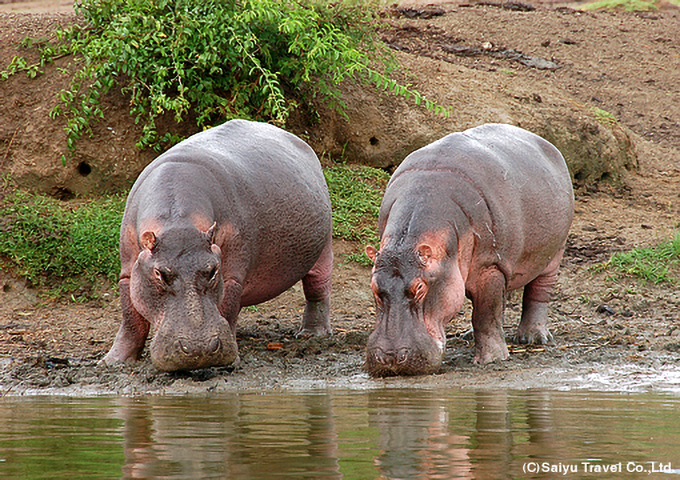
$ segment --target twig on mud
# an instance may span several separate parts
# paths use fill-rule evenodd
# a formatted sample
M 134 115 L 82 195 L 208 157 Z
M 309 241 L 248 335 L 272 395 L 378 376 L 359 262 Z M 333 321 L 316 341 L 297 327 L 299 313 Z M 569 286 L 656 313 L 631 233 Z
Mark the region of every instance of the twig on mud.
M 582 348 L 593 347 L 597 347 L 600 345 L 594 344 L 570 344 L 566 345 L 562 345 L 556 348 L 560 349 L 558 350 L 563 350 L 571 348 Z
M 571 348 L 589 348 L 584 352 L 587 353 L 593 351 L 606 346 L 611 343 L 608 341 L 602 344 L 574 344 L 564 345 L 557 347 L 560 350 L 565 350 Z
M 20 127 L 17 127 L 8 145 L 7 149 L 3 158 L 3 162 L 1 163 L 4 163 L 8 156 L 15 137 Z
M 608 341 L 606 342 L 598 345 L 591 348 L 585 351 L 587 352 L 584 353 L 588 353 L 598 349 L 606 346 L 609 345 L 610 342 Z
M 363 329 L 347 329 L 340 327 L 335 327 L 335 329 L 334 329 L 336 332 L 345 334 L 349 333 L 358 332 L 362 332 L 365 330 Z
M 541 353 L 546 351 L 546 348 L 542 347 L 526 348 L 528 347 L 520 347 L 514 348 L 513 346 L 509 346 L 510 353 L 516 354 L 519 353 Z

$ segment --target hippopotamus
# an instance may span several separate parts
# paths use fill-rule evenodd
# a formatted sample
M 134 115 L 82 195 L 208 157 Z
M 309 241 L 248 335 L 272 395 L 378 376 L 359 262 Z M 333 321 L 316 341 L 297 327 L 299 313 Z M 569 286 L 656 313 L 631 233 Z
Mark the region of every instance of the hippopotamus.
M 239 358 L 235 332 L 240 308 L 272 299 L 302 280 L 306 305 L 299 334 L 324 335 L 330 333 L 330 298 L 333 255 L 331 237 L 331 208 L 328 190 L 319 160 L 311 148 L 299 138 L 273 125 L 242 120 L 233 120 L 192 136 L 160 155 L 143 170 L 129 193 L 120 229 L 120 297 L 122 321 L 112 347 L 103 361 L 108 364 L 139 359 L 152 324 L 155 332 L 149 350 L 152 363 L 161 371 L 187 370 L 232 364 Z
M 503 124 L 488 124 L 451 134 L 408 155 L 394 172 L 386 188 L 378 219 L 380 242 L 379 250 L 369 245 L 365 251 L 373 262 L 371 285 L 376 304 L 376 325 L 367 342 L 366 369 L 374 376 L 426 374 L 436 372 L 441 365 L 446 339 L 444 328 L 460 310 L 467 296 L 472 302 L 472 328 L 475 340 L 474 362 L 482 364 L 508 358 L 508 351 L 502 327 L 505 293 L 524 287 L 521 319 L 516 338 L 521 343 L 545 343 L 553 340 L 547 326 L 548 300 L 555 281 L 573 216 L 574 202 L 572 183 L 564 158 L 553 145 L 539 136 L 517 127 Z

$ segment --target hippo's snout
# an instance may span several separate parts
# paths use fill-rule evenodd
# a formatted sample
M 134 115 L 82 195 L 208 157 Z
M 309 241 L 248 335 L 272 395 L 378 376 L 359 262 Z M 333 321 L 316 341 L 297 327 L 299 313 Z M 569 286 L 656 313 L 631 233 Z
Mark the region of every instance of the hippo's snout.
M 169 342 L 153 342 L 151 346 L 151 361 L 158 370 L 165 371 L 189 370 L 219 366 L 226 366 L 234 363 L 238 357 L 238 352 L 236 342 L 229 338 L 222 338 L 218 335 L 209 338 L 198 339 L 191 339 L 187 337 L 181 337 Z
M 376 377 L 382 377 L 404 375 L 417 375 L 428 374 L 436 372 L 441 365 L 442 355 L 432 349 L 421 350 L 417 348 L 407 347 L 393 348 L 369 345 L 367 349 L 366 368 L 370 375 Z

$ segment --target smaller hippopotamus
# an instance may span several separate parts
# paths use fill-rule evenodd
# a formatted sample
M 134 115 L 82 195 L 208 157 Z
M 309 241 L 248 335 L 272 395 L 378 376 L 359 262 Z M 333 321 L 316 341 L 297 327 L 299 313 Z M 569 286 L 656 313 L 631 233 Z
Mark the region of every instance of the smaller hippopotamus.
M 300 331 L 305 334 L 322 335 L 330 333 L 330 297 L 333 254 L 331 239 L 331 208 L 328 190 L 318 158 L 309 146 L 299 138 L 272 125 L 234 119 L 222 125 L 194 135 L 161 155 L 144 169 L 129 193 L 121 226 L 120 241 L 121 272 L 119 281 L 122 322 L 112 347 L 103 361 L 107 364 L 139 359 L 152 324 L 155 332 L 149 349 L 152 362 L 161 371 L 188 370 L 234 363 L 238 357 L 235 329 L 240 308 L 272 299 L 302 280 L 306 306 Z
M 517 127 L 500 124 L 487 124 L 458 133 L 454 133 L 410 154 L 398 167 L 388 183 L 379 214 L 380 250 L 368 245 L 366 252 L 374 263 L 371 282 L 377 308 L 377 323 L 367 343 L 366 369 L 374 376 L 426 374 L 440 369 L 446 340 L 444 327 L 460 310 L 467 295 L 473 303 L 472 323 L 475 340 L 475 363 L 484 364 L 509 357 L 502 324 L 505 295 L 509 291 L 524 287 L 522 313 L 516 339 L 523 343 L 545 343 L 552 340 L 547 324 L 548 300 L 555 281 L 573 216 L 574 200 L 571 179 L 564 158 L 552 144 L 536 135 Z

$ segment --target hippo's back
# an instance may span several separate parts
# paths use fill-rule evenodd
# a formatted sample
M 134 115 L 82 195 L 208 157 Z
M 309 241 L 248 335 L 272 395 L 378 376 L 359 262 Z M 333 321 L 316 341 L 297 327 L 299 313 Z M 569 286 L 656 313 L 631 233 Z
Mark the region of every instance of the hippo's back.
M 164 210 L 183 208 L 193 211 L 208 206 L 216 220 L 234 216 L 257 217 L 260 221 L 277 220 L 283 223 L 297 224 L 300 217 L 325 217 L 331 214 L 327 188 L 319 161 L 312 149 L 296 136 L 269 124 L 239 120 L 232 120 L 224 124 L 194 135 L 173 147 L 150 163 L 138 178 L 130 193 L 128 208 L 152 209 L 140 215 L 172 216 L 173 212 Z M 275 210 L 285 205 L 286 216 Z
M 327 189 L 319 161 L 312 149 L 296 136 L 269 124 L 242 120 L 232 120 L 221 125 L 194 135 L 173 147 L 152 162 L 140 176 L 138 183 L 144 180 L 145 174 L 163 168 L 168 164 L 182 163 L 209 170 L 221 184 L 247 188 L 253 200 L 261 196 L 275 201 L 280 194 L 285 197 L 307 193 L 326 197 Z
M 464 175 L 475 183 L 493 184 L 497 186 L 506 185 L 505 189 L 533 190 L 532 185 L 526 185 L 525 180 L 530 178 L 553 185 L 558 190 L 571 192 L 571 183 L 567 166 L 561 154 L 551 143 L 532 133 L 515 126 L 503 124 L 487 124 L 461 132 L 453 133 L 409 155 L 395 171 L 393 179 L 408 171 L 450 171 Z
M 407 197 L 419 191 L 436 191 L 439 196 L 445 195 L 463 210 L 473 222 L 476 234 L 488 238 L 498 256 L 511 263 L 517 261 L 528 251 L 557 251 L 564 242 L 573 218 L 573 192 L 570 175 L 564 158 L 552 144 L 535 134 L 514 126 L 502 124 L 487 124 L 464 131 L 451 134 L 409 155 L 396 170 L 388 186 L 388 191 L 392 189 L 389 201 L 397 201 L 398 197 Z
M 549 142 L 538 136 L 521 128 L 503 124 L 486 124 L 465 131 L 451 134 L 409 155 L 395 171 L 390 183 L 397 183 L 402 176 L 425 174 L 438 174 L 441 182 L 448 182 L 452 176 L 473 186 L 486 201 L 493 213 L 497 209 L 511 216 L 510 208 L 532 210 L 543 205 L 568 210 L 573 203 L 573 191 L 566 163 L 560 152 Z M 465 199 L 460 199 L 463 204 Z

